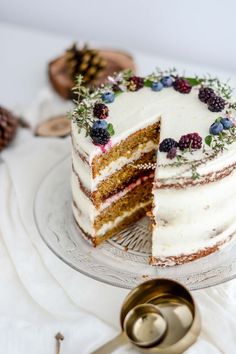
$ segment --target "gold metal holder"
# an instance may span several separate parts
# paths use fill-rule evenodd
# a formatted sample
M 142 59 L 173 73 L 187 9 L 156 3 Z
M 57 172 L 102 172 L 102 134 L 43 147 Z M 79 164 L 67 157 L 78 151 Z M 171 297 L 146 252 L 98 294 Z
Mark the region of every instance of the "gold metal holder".
M 122 332 L 119 336 L 112 340 L 96 351 L 92 354 L 106 354 L 111 353 L 118 346 L 123 345 L 127 342 L 131 342 L 143 353 L 178 354 L 182 353 L 196 341 L 200 332 L 201 324 L 199 311 L 189 291 L 179 283 L 170 279 L 156 278 L 143 283 L 132 290 L 125 299 L 121 309 L 120 320 Z

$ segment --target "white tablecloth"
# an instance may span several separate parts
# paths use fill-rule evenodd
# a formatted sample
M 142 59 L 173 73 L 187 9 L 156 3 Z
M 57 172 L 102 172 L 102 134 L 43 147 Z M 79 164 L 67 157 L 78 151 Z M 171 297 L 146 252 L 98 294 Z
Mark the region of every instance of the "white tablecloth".
M 97 282 L 78 273 L 70 268 L 58 259 L 44 244 L 40 238 L 36 229 L 33 218 L 33 199 L 40 181 L 50 167 L 69 150 L 69 139 L 45 139 L 32 137 L 31 132 L 21 129 L 18 133 L 16 141 L 2 155 L 3 161 L 0 165 L 0 327 L 0 349 L 5 354 L 48 354 L 54 353 L 55 341 L 54 336 L 59 330 L 65 337 L 62 346 L 61 354 L 88 353 L 119 332 L 119 310 L 127 291 Z M 232 281 L 225 284 L 209 289 L 193 292 L 196 300 L 199 305 L 203 321 L 203 328 L 199 341 L 186 352 L 192 354 L 198 353 L 205 354 L 222 353 L 231 354 L 235 352 L 236 342 L 235 334 L 236 328 L 236 281 Z M 68 104 L 56 97 L 49 88 L 45 86 L 31 104 L 21 105 L 20 110 L 29 121 L 34 125 L 40 120 L 57 113 L 64 111 L 68 108 Z M 117 351 L 117 353 L 135 353 L 136 351 L 128 346 Z

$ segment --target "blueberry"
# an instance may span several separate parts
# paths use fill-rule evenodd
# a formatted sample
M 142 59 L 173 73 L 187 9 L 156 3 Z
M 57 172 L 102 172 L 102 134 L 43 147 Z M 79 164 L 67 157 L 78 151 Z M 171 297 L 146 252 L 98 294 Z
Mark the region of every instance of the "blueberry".
M 151 89 L 154 91 L 161 91 L 163 88 L 163 84 L 160 82 L 152 82 Z
M 94 129 L 98 128 L 107 129 L 108 124 L 107 123 L 105 120 L 99 120 L 101 119 L 97 120 L 93 123 L 93 124 L 92 128 Z
M 105 92 L 102 96 L 102 100 L 106 103 L 111 103 L 115 100 L 115 96 L 113 92 Z
M 164 87 L 171 87 L 173 83 L 173 78 L 170 76 L 166 76 L 161 79 L 161 83 L 162 83 Z
M 233 122 L 228 118 L 222 118 L 220 121 L 223 126 L 224 129 L 229 129 L 233 126 Z
M 217 135 L 222 132 L 224 128 L 222 123 L 220 122 L 216 122 L 212 124 L 210 128 L 210 134 L 215 135 Z

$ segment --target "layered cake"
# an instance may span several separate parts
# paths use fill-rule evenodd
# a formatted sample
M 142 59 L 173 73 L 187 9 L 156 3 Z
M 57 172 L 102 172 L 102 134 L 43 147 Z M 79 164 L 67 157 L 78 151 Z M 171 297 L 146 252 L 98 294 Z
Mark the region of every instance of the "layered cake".
M 151 263 L 155 265 L 173 265 L 188 262 L 216 251 L 232 239 L 236 230 L 235 208 L 236 198 L 236 131 L 235 114 L 236 104 L 232 98 L 232 91 L 229 86 L 212 77 L 182 77 L 174 69 L 164 71 L 158 70 L 145 78 L 135 76 L 128 70 L 109 78 L 109 82 L 93 91 L 85 89 L 81 75 L 77 79 L 76 93 L 78 97 L 74 110 L 71 114 L 72 124 L 72 179 L 73 211 L 75 219 L 84 236 L 95 246 L 142 217 L 148 212 L 152 225 L 152 252 Z

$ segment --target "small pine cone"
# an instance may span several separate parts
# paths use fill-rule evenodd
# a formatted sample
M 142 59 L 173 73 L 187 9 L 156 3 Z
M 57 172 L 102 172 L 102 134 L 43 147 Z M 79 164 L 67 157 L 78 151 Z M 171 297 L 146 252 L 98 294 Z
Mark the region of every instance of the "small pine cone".
M 205 102 L 203 103 L 208 103 L 209 99 L 215 96 L 214 90 L 212 88 L 206 87 L 201 87 L 199 90 L 198 99 L 199 97 L 200 101 Z
M 18 120 L 16 117 L 15 118 L 11 112 L 2 107 L 0 107 L 0 151 L 2 150 L 8 145 L 15 135 L 17 128 L 18 124 Z
M 129 91 L 137 91 L 142 88 L 143 88 L 144 84 L 144 79 L 140 77 L 136 76 L 131 76 L 133 77 L 130 77 L 127 87 Z
M 210 98 L 208 102 L 208 109 L 213 112 L 221 112 L 224 108 L 226 104 L 225 100 L 219 96 L 214 96 Z
M 190 93 L 192 87 L 188 81 L 186 79 L 177 77 L 173 84 L 174 89 L 179 92 L 185 94 Z
M 105 67 L 106 63 L 104 59 L 97 50 L 88 48 L 87 45 L 81 48 L 78 47 L 76 43 L 72 47 L 67 50 L 65 55 L 67 71 L 72 80 L 75 80 L 76 76 L 79 74 L 83 75 L 83 80 L 85 84 L 90 83 L 98 78 Z

